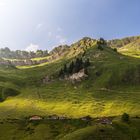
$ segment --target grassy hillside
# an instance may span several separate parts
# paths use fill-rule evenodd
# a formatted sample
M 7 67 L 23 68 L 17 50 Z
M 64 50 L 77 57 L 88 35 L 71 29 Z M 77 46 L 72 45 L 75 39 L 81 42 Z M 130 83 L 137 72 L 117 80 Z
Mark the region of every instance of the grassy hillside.
M 9 96 L 2 102 L 0 102 L 0 118 L 2 121 L 5 120 L 2 124 L 3 130 L 7 129 L 7 134 L 2 137 L 4 139 L 10 139 L 10 135 L 12 135 L 18 132 L 18 134 L 15 139 L 18 139 L 18 135 L 24 139 L 26 133 L 26 139 L 30 140 L 32 136 L 38 140 L 40 136 L 45 135 L 43 130 L 48 130 L 48 136 L 43 136 L 45 140 L 45 138 L 49 139 L 53 139 L 55 134 L 52 135 L 50 128 L 44 124 L 40 124 L 33 129 L 35 131 L 32 135 L 32 126 L 31 127 L 31 133 L 30 135 L 21 130 L 20 122 L 12 123 L 5 122 L 7 118 L 14 119 L 18 119 L 22 120 L 26 117 L 34 115 L 40 115 L 44 117 L 55 114 L 60 115 L 64 115 L 70 118 L 77 118 L 89 115 L 94 118 L 96 117 L 109 116 L 119 116 L 125 112 L 126 112 L 132 116 L 140 116 L 140 103 L 139 105 L 140 97 L 140 62 L 138 58 L 123 55 L 115 51 L 112 48 L 105 46 L 102 51 L 98 46 L 96 41 L 89 38 L 84 38 L 70 47 L 63 57 L 60 57 L 54 61 L 48 63 L 44 63 L 39 65 L 29 66 L 21 66 L 16 68 L 8 66 L 0 66 L 0 86 L 3 88 L 10 88 L 19 92 L 19 94 L 13 97 Z M 73 83 L 68 80 L 59 80 L 58 74 L 61 68 L 66 64 L 70 64 L 71 61 L 76 59 L 77 57 L 85 59 L 89 58 L 91 64 L 88 68 L 88 78 L 79 82 Z M 89 135 L 89 137 L 93 138 L 91 132 L 99 134 L 100 128 L 107 130 L 107 134 L 112 135 L 118 135 L 127 139 L 128 137 L 126 133 L 120 132 L 121 127 L 128 128 L 132 131 L 139 128 L 135 127 L 136 122 L 132 127 L 128 125 L 119 124 L 115 124 L 112 126 L 107 126 L 107 127 L 100 125 L 98 127 L 94 126 L 88 127 L 83 129 L 77 128 L 68 131 L 68 133 L 63 134 L 64 130 L 58 133 L 62 134 L 61 138 L 67 139 L 71 139 L 75 138 L 81 140 L 80 136 L 81 137 Z M 43 78 L 47 76 L 52 77 L 51 81 L 45 84 L 43 82 Z M 138 136 L 136 133 L 136 135 L 132 133 L 132 135 Z M 66 137 L 65 134 L 69 134 Z
M 63 140 L 74 140 L 72 139 L 81 140 L 94 140 L 92 139 L 99 140 L 109 139 L 114 140 L 125 140 L 138 139 L 140 137 L 139 135 L 139 131 L 140 129 L 138 124 L 139 122 L 140 121 L 135 119 L 130 123 L 132 124 L 126 124 L 120 121 L 116 120 L 114 120 L 112 125 L 106 125 L 98 124 L 86 127 L 73 132 L 69 134 L 64 136 Z
M 35 68 L 21 69 L 22 70 L 17 69 L 9 70 L 10 69 L 1 70 L 1 74 L 5 79 L 7 78 L 6 82 L 1 79 L 1 83 L 5 85 L 7 84 L 21 91 L 19 96 L 9 98 L 0 104 L 0 108 L 1 112 L 0 117 L 5 117 L 5 113 L 12 117 L 18 117 L 36 114 L 46 115 L 51 114 L 65 114 L 71 117 L 78 117 L 87 115 L 91 115 L 92 117 L 103 116 L 110 116 L 119 115 L 124 112 L 128 112 L 132 115 L 139 115 L 139 90 L 140 92 L 139 83 L 139 59 L 134 58 L 126 57 L 114 51 L 110 48 L 106 47 L 102 51 L 98 49 L 96 44 L 94 43 L 88 46 L 84 58 L 90 58 L 91 65 L 88 69 L 89 73 L 88 79 L 83 81 L 79 83 L 73 84 L 69 81 L 64 80 L 60 81 L 57 77 L 58 73 L 60 69 L 64 63 L 68 63 L 78 55 L 81 56 L 82 48 L 78 46 L 72 46 L 71 50 L 66 57 L 49 64 L 42 66 L 36 66 Z M 52 76 L 55 78 L 52 82 L 45 84 L 41 83 L 44 76 Z M 79 51 L 74 51 L 74 47 Z M 132 76 L 129 77 L 130 73 Z
M 137 40 L 130 43 L 126 45 L 119 49 L 120 52 L 126 55 L 140 58 L 140 39 L 137 39 Z
M 117 48 L 120 53 L 125 55 L 133 57 L 140 58 L 140 36 L 132 36 L 134 37 L 129 37 L 121 39 L 110 40 L 108 43 L 109 46 L 115 48 Z

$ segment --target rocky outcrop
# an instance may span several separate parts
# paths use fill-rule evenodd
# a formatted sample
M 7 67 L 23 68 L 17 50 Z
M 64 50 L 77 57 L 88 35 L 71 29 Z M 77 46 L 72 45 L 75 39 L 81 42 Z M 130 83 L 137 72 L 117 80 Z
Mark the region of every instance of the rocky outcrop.
M 81 70 L 77 73 L 72 74 L 72 75 L 65 79 L 72 81 L 73 82 L 80 82 L 89 76 L 86 74 L 85 75 L 85 70 L 83 69 Z
M 47 62 L 51 61 L 47 59 L 39 60 L 39 61 L 27 59 L 28 60 L 10 60 L 12 61 L 8 60 L 0 59 L 0 65 L 8 65 L 21 66 L 35 65 L 36 65 Z
M 10 61 L 8 60 L 6 60 L 0 59 L 0 65 L 12 65 Z
M 46 58 L 39 60 L 24 59 L 26 60 L 22 59 L 24 60 L 11 60 L 13 59 L 10 60 L 0 59 L 0 65 L 8 65 L 21 66 L 25 66 L 36 65 L 44 63 L 53 61 L 58 59 L 66 54 L 67 53 L 63 50 L 64 48 L 62 50 L 57 52 L 57 50 L 55 53 L 55 51 L 47 58 Z

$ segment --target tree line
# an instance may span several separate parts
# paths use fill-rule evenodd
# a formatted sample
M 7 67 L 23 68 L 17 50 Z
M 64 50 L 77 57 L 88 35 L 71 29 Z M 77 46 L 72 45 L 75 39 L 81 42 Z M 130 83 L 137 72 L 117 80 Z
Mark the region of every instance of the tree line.
M 76 58 L 76 60 L 71 62 L 71 63 L 67 65 L 68 64 L 64 64 L 63 68 L 61 69 L 59 73 L 59 77 L 62 77 L 74 74 L 74 73 L 78 73 L 80 70 L 84 69 L 86 75 L 87 73 L 88 75 L 87 67 L 90 66 L 90 62 L 88 57 L 84 62 L 82 58 Z
M 37 50 L 36 52 L 30 51 L 32 52 L 24 51 L 20 50 L 12 51 L 7 47 L 3 48 L 1 48 L 0 51 L 0 56 L 1 58 L 16 59 L 26 59 L 30 58 L 43 57 L 48 55 L 48 50 L 43 50 L 45 51 L 41 50 Z

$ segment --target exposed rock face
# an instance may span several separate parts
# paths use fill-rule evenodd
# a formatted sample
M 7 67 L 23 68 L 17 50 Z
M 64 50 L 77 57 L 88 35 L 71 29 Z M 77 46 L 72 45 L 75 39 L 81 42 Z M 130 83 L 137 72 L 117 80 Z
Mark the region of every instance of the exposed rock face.
M 67 46 L 58 46 L 60 47 L 56 48 L 51 52 L 49 57 L 44 59 L 38 60 L 39 61 L 29 59 L 17 60 L 8 60 L 0 59 L 0 65 L 11 65 L 9 64 L 16 66 L 23 66 L 36 65 L 44 63 L 54 61 L 52 60 L 56 60 L 63 56 L 68 52 L 66 51 L 70 48 Z
M 16 66 L 24 65 L 24 61 L 12 61 L 11 63 Z
M 81 70 L 77 73 L 72 74 L 68 79 L 73 82 L 75 81 L 79 82 L 88 77 L 87 73 L 86 75 L 84 69 L 83 69 Z
M 0 65 L 12 65 L 10 61 L 6 60 L 0 59 Z
M 55 54 L 59 56 L 64 54 L 65 52 L 69 50 L 70 47 L 67 45 L 61 45 L 53 49 L 50 53 L 51 54 Z
M 135 36 L 131 37 L 127 37 L 122 39 L 119 39 L 109 40 L 107 44 L 108 44 L 108 46 L 115 48 L 113 47 L 117 48 L 120 48 L 128 44 L 134 42 L 138 42 L 136 41 L 140 39 L 140 36 Z
M 31 65 L 35 65 L 47 62 L 52 61 L 47 59 L 37 61 L 28 59 L 29 60 L 11 60 L 13 61 L 8 60 L 0 59 L 0 65 L 8 65 L 21 66 Z

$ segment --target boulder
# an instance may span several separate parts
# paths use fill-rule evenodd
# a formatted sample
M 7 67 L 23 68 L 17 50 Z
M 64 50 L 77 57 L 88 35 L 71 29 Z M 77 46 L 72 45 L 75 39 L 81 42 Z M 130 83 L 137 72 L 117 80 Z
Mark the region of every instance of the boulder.
M 75 73 L 70 76 L 69 77 L 68 79 L 73 82 L 75 81 L 79 82 L 88 77 L 88 76 L 89 75 L 85 74 L 85 70 L 83 69 L 81 70 L 77 73 Z

